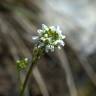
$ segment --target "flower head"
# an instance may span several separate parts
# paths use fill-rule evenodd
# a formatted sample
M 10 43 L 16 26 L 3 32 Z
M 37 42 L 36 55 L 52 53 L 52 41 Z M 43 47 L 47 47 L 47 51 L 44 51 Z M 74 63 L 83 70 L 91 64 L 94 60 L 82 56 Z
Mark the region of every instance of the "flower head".
M 56 27 L 54 26 L 49 27 L 43 24 L 42 25 L 42 29 L 39 29 L 37 30 L 38 34 L 38 42 L 37 47 L 40 48 L 45 48 L 43 49 L 47 52 L 51 51 L 52 53 L 54 50 L 54 48 L 58 47 L 56 48 L 61 49 L 61 46 L 64 46 L 64 41 L 63 40 L 65 37 L 65 35 L 62 35 L 62 31 L 61 31 L 59 26 Z
M 21 70 L 26 69 L 27 66 L 29 62 L 28 58 L 23 58 L 25 59 L 20 59 L 16 61 L 17 65 L 17 69 L 20 71 Z

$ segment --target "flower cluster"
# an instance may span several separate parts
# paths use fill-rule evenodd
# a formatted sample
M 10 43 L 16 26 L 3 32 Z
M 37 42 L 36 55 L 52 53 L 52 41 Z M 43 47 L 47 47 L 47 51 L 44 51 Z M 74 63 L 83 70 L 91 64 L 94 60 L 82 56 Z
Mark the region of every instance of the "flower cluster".
M 38 42 L 37 47 L 40 48 L 44 48 L 45 51 L 48 52 L 50 51 L 53 52 L 55 47 L 59 48 L 60 50 L 62 45 L 63 47 L 64 45 L 64 41 L 62 40 L 66 37 L 63 35 L 62 36 L 62 32 L 59 27 L 60 26 L 55 27 L 53 26 L 49 27 L 43 24 L 42 25 L 42 29 L 37 30 L 39 36 L 35 38 L 34 37 L 31 39 L 36 39 L 34 40 L 38 39 Z
M 19 71 L 23 69 L 26 69 L 27 66 L 29 62 L 28 63 L 28 58 L 24 58 L 24 59 L 17 60 L 16 64 L 17 62 L 17 68 Z

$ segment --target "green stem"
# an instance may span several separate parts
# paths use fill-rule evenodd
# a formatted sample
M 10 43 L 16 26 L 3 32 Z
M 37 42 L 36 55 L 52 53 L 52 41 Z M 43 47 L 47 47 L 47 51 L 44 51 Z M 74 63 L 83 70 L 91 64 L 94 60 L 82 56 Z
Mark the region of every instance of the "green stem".
M 19 94 L 20 92 L 20 88 L 21 84 L 20 73 L 20 72 L 17 68 L 18 72 L 18 76 L 19 86 Z
M 22 81 L 21 83 L 20 72 L 20 71 L 17 66 L 17 72 L 18 76 L 19 86 L 18 85 L 19 89 L 18 92 L 20 93 Z
M 24 83 L 21 90 L 20 95 L 20 96 L 24 96 L 24 93 L 27 83 L 32 71 L 32 69 L 37 62 L 41 55 L 42 55 L 42 51 L 44 50 L 40 49 L 34 48 L 33 53 L 33 59 L 30 67 L 25 78 Z

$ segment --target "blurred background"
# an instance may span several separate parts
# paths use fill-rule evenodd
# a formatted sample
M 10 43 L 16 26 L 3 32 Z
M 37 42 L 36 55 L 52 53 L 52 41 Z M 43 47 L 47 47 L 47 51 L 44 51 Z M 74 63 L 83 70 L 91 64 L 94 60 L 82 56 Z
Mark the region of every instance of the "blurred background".
M 37 35 L 37 28 L 41 28 L 41 24 L 45 24 L 49 26 L 54 25 L 58 25 L 60 26 L 62 30 L 64 35 L 66 35 L 65 44 L 64 48 L 61 49 L 63 50 L 57 50 L 53 53 L 48 53 L 44 55 L 38 63 L 38 64 L 33 70 L 33 72 L 28 84 L 28 87 L 26 91 L 26 96 L 96 96 L 96 31 L 96 0 L 0 0 L 0 96 L 18 96 L 18 78 L 16 70 L 16 59 L 25 57 L 32 58 L 32 53 L 33 47 L 34 45 L 32 40 L 32 36 Z M 25 73 L 26 75 L 26 71 L 25 71 L 21 73 L 22 81 L 24 78 Z

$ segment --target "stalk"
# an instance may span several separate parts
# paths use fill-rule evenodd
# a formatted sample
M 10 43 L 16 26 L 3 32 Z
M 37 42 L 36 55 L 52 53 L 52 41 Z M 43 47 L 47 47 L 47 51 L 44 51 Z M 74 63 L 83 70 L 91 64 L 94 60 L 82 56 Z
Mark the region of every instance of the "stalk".
M 26 86 L 30 77 L 30 76 L 32 72 L 33 67 L 34 69 L 34 64 L 35 66 L 42 55 L 43 53 L 43 49 L 39 48 L 34 48 L 33 53 L 33 59 L 28 71 L 25 78 L 24 82 L 22 86 L 22 88 L 20 92 L 20 96 L 24 96 L 24 92 L 26 88 Z

